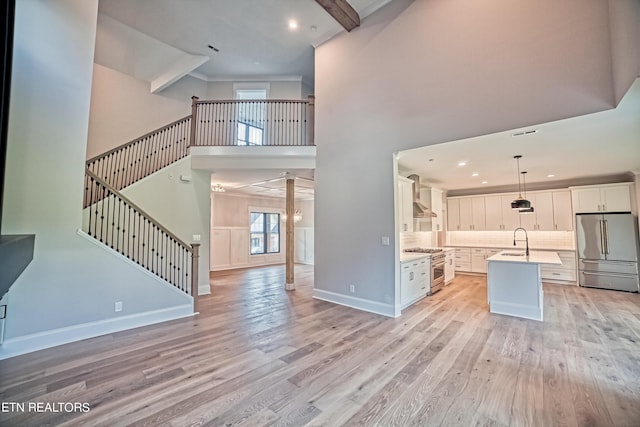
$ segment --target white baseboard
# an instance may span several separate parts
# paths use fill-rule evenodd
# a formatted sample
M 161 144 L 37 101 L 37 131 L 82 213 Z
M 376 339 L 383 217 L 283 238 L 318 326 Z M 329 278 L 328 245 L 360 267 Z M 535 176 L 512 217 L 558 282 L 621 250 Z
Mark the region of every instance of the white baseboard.
M 8 339 L 0 346 L 0 360 L 72 342 L 139 327 L 176 319 L 193 316 L 193 305 L 185 305 L 141 313 L 71 326 L 34 334 Z
M 314 298 L 357 309 L 389 317 L 397 317 L 400 315 L 400 311 L 393 305 L 369 300 L 323 290 L 319 289 L 313 289 L 313 298 Z

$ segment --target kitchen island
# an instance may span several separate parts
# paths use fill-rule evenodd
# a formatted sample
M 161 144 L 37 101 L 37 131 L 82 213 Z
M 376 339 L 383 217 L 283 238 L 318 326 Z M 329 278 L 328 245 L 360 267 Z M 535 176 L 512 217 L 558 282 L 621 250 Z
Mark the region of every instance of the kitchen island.
M 490 312 L 543 321 L 543 294 L 540 264 L 552 264 L 561 265 L 560 257 L 554 252 L 531 251 L 527 256 L 524 251 L 512 251 L 503 251 L 487 259 L 487 290 Z

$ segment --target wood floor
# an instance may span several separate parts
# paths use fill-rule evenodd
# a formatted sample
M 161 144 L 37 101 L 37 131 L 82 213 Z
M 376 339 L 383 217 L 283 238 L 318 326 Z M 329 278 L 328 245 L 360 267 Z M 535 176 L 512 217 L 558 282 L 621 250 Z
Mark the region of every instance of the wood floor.
M 66 412 L 59 407 L 57 412 L 0 411 L 1 426 L 62 425 L 92 426 L 260 426 L 264 425 L 319 426 L 436 426 L 440 425 L 545 426 L 640 426 L 640 295 L 636 294 L 545 284 L 544 323 L 490 314 L 486 302 L 486 285 L 483 277 L 458 276 L 451 285 L 405 311 L 400 318 L 392 319 L 312 299 L 313 267 L 296 266 L 296 292 L 283 291 L 284 267 L 279 266 L 214 274 L 212 295 L 203 298 L 201 316 L 118 333 L 0 361 L 0 398 L 4 405 L 13 402 L 88 402 L 90 411 Z

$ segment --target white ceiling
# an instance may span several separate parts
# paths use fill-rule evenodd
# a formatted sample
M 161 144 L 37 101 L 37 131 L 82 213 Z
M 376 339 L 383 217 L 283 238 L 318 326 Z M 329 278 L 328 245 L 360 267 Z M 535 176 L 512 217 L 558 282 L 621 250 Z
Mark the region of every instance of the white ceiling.
M 314 47 L 344 30 L 326 11 L 313 0 L 100 0 L 95 62 L 150 82 L 157 78 L 177 63 L 191 61 L 196 56 L 209 56 L 209 60 L 189 74 L 205 81 L 298 78 L 310 86 L 314 84 Z M 273 197 L 285 197 L 284 171 L 266 170 L 220 170 L 211 175 L 211 185 L 221 184 L 228 192 Z M 289 170 L 296 175 L 296 199 L 313 200 L 313 170 Z M 392 0 L 348 0 L 362 19 Z M 295 32 L 288 29 L 289 19 L 295 19 L 300 27 Z M 219 52 L 212 51 L 208 45 L 214 46 Z
M 295 200 L 314 200 L 314 171 L 306 169 L 296 169 L 285 171 L 277 171 L 266 169 L 262 170 L 254 169 L 252 170 L 220 170 L 211 174 L 211 183 L 212 187 L 219 184 L 230 194 L 244 194 L 265 197 L 285 198 L 286 194 L 286 174 L 288 173 L 295 177 Z
M 132 54 L 140 64 L 134 68 L 158 70 L 168 60 L 167 56 L 176 56 L 176 50 L 191 55 L 210 56 L 210 60 L 191 73 L 204 80 L 232 79 L 272 76 L 298 76 L 313 86 L 314 60 L 314 47 L 343 30 L 333 18 L 313 0 L 100 0 L 98 13 L 105 15 L 134 30 L 126 30 L 129 48 L 144 48 Z M 391 0 L 348 0 L 362 19 Z M 149 40 L 133 42 L 130 37 L 136 31 L 165 45 L 164 49 Z M 288 30 L 288 22 L 291 18 L 297 20 L 300 27 L 294 31 Z M 96 54 L 98 63 L 102 52 L 98 47 Z M 120 37 L 123 32 L 114 32 L 111 37 Z M 208 45 L 216 47 L 219 52 L 208 49 Z
M 560 183 L 575 182 L 591 177 L 620 175 L 640 171 L 640 78 L 638 78 L 616 109 L 544 124 L 404 151 L 397 155 L 400 174 L 417 173 L 421 178 L 421 185 L 429 185 L 452 191 L 457 194 L 498 191 L 505 191 L 504 186 L 512 186 L 511 190 L 517 190 L 518 176 L 515 155 L 522 155 L 520 170 L 527 171 L 525 182 L 533 188 L 551 188 Z M 511 134 L 534 129 L 539 132 L 515 137 Z M 457 166 L 464 161 L 467 166 Z

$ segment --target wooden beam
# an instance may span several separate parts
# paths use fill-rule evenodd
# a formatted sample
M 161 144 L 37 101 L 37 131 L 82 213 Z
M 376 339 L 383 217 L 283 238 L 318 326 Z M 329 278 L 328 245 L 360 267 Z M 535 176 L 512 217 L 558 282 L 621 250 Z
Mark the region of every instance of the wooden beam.
M 358 14 L 346 0 L 315 0 L 321 6 L 339 23 L 349 32 L 360 25 L 360 19 Z
M 285 208 L 286 216 L 286 276 L 285 290 L 295 290 L 294 275 L 294 215 L 295 209 L 294 209 L 295 181 L 293 176 L 287 174 L 286 185 L 286 204 Z

